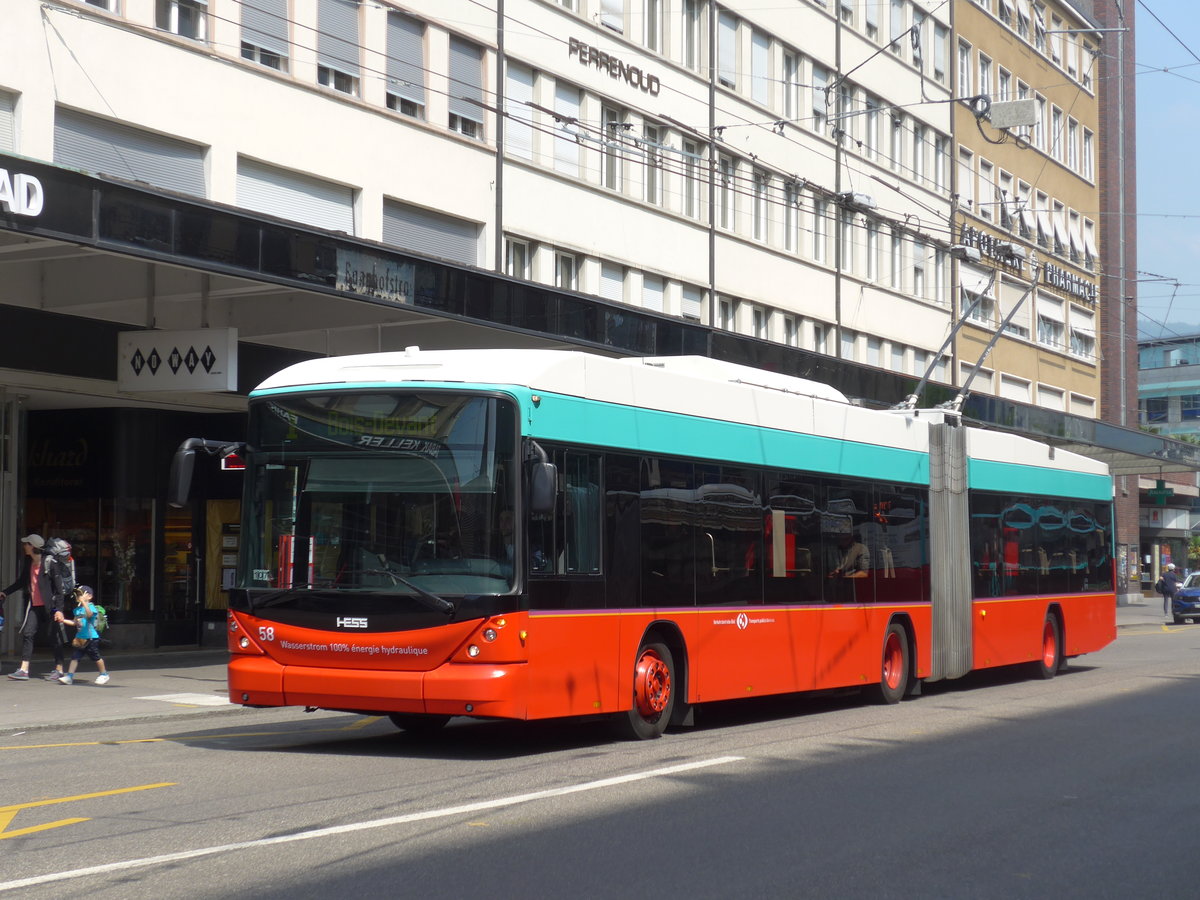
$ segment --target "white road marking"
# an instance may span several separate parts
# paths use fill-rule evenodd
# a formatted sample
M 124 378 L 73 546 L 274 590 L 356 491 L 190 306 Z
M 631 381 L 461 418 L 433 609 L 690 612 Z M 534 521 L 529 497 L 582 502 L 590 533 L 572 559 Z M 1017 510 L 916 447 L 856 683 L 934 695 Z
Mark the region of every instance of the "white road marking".
M 197 706 L 216 706 L 231 705 L 227 697 L 213 694 L 195 693 L 177 693 L 175 694 L 168 694 L 137 697 L 138 700 L 150 700 Z
M 744 757 L 726 756 L 603 779 L 571 786 L 550 789 L 446 808 L 305 831 L 292 834 L 215 846 L 58 872 L 0 883 L 0 892 L 121 871 L 189 860 L 218 854 L 307 840 L 490 810 L 589 791 L 741 761 Z

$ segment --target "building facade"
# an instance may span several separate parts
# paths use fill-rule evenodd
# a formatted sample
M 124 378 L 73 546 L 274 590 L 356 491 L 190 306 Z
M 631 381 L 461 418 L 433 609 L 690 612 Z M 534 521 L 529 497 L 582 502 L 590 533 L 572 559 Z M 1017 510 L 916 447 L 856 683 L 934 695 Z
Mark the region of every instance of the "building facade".
M 929 373 L 924 403 L 951 399 L 1008 311 L 1015 309 L 965 408 L 978 419 L 1052 435 L 1089 433 L 1106 408 L 1099 398 L 1095 317 L 1105 315 L 1095 259 L 1104 252 L 1092 146 L 1102 130 L 1092 66 L 1103 39 L 1073 6 L 993 0 L 800 0 L 776 5 L 698 0 L 370 0 L 9 0 L 4 15 L 10 45 L 0 64 L 0 337 L 6 343 L 0 547 L 13 547 L 22 529 L 69 532 L 103 594 L 145 643 L 187 642 L 220 620 L 224 560 L 236 551 L 237 487 L 215 473 L 194 509 L 172 514 L 161 501 L 169 450 L 184 435 L 232 425 L 256 379 L 296 358 L 407 347 L 567 346 L 618 355 L 700 353 L 830 381 L 866 403 L 898 403 Z M 236 385 L 145 389 L 131 376 L 206 360 L 206 334 L 218 348 L 233 335 Z M 976 97 L 1022 96 L 1045 100 L 1042 124 L 1021 136 L 978 123 Z M 132 333 L 186 335 L 193 349 L 129 347 Z M 1000 255 L 1004 243 L 1025 249 L 1024 259 Z M 981 251 L 956 268 L 963 245 Z

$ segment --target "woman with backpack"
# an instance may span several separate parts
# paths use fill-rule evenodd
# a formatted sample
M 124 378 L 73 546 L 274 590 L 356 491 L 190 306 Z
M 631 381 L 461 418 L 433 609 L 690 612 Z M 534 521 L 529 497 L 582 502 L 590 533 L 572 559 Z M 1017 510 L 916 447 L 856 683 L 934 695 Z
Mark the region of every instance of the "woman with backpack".
M 77 605 L 74 611 L 75 637 L 72 642 L 74 649 L 67 673 L 58 678 L 60 684 L 71 685 L 74 681 L 74 676 L 80 661 L 85 655 L 96 663 L 99 673 L 95 683 L 99 685 L 107 684 L 110 678 L 99 649 L 99 633 L 96 626 L 99 615 L 98 607 L 92 602 L 94 597 L 92 590 L 88 585 L 76 587 L 74 591 Z M 55 621 L 64 622 L 68 621 L 62 613 L 57 612 Z

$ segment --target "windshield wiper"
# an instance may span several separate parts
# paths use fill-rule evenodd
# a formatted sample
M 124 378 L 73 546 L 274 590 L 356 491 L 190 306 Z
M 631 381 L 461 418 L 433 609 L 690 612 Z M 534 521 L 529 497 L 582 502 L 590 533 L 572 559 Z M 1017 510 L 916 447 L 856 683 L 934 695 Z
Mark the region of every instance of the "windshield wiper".
M 431 592 L 426 590 L 400 575 L 386 568 L 361 570 L 364 574 L 379 575 L 385 575 L 391 578 L 393 582 L 401 584 L 412 590 L 416 596 L 430 608 L 451 616 L 456 610 L 455 604 Z

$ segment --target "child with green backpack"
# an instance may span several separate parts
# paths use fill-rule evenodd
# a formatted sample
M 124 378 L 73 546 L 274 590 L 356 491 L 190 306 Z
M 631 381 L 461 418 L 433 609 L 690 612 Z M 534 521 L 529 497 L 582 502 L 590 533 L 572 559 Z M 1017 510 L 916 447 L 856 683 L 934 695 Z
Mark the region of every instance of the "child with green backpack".
M 74 683 L 74 675 L 80 661 L 85 655 L 96 663 L 99 673 L 95 683 L 100 686 L 109 682 L 109 675 L 99 649 L 99 632 L 108 619 L 102 607 L 93 602 L 93 590 L 88 586 L 84 585 L 75 588 L 74 593 L 77 605 L 74 610 L 75 636 L 72 642 L 74 649 L 67 673 L 58 678 L 61 684 L 70 685 Z M 56 621 L 63 622 L 67 621 L 62 612 L 55 612 Z

